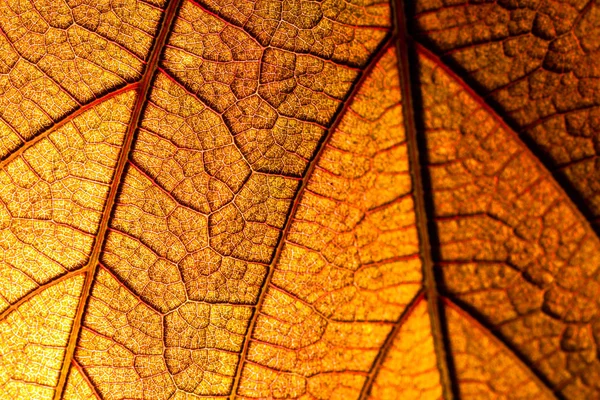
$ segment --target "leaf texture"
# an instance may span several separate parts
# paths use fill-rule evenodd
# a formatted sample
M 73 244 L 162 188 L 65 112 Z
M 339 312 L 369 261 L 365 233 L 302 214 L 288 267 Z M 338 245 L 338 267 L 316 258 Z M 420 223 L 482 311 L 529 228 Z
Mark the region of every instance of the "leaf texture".
M 598 361 L 592 347 L 597 303 L 590 297 L 597 291 L 595 273 L 598 268 L 598 239 L 591 228 L 549 174 L 509 129 L 496 119 L 446 72 L 434 64 L 431 58 L 422 57 L 422 89 L 432 191 L 439 244 L 438 265 L 443 288 L 484 318 L 551 386 L 573 398 L 593 397 L 592 374 Z M 441 119 L 440 115 L 448 115 L 448 109 L 452 118 Z
M 182 400 L 205 399 L 581 399 L 598 397 L 600 319 L 598 313 L 600 246 L 594 227 L 599 202 L 595 169 L 599 4 L 591 2 L 511 2 L 335 0 L 312 1 L 244 0 L 143 0 L 95 1 L 3 0 L 0 9 L 0 399 L 113 399 Z
M 441 2 L 425 0 L 414 2 L 414 22 L 416 34 L 443 56 L 444 60 L 463 72 L 485 98 L 492 103 L 500 114 L 505 116 L 523 138 L 542 159 L 550 170 L 574 192 L 574 197 L 595 225 L 600 208 L 597 178 L 597 157 L 599 124 L 598 67 L 600 60 L 600 6 L 597 1 L 555 1 Z

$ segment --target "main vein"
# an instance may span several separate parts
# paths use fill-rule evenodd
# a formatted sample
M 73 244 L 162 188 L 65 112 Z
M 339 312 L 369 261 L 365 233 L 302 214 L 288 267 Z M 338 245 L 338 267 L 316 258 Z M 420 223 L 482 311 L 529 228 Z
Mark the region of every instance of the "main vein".
M 182 0 L 172 0 L 165 10 L 164 17 L 155 42 L 150 54 L 146 68 L 138 87 L 138 95 L 136 99 L 122 148 L 115 171 L 113 180 L 101 219 L 91 255 L 87 264 L 83 269 L 86 275 L 81 296 L 71 330 L 57 386 L 55 391 L 54 400 L 60 400 L 64 391 L 69 371 L 82 323 L 84 313 L 105 239 L 110 219 L 115 203 L 116 198 L 123 176 L 133 142 L 142 114 L 145 102 L 150 90 L 152 79 L 157 68 L 162 51 Z
M 419 154 L 419 147 L 411 82 L 413 82 L 410 65 L 411 45 L 411 40 L 407 31 L 404 0 L 391 1 L 394 8 L 395 19 L 396 41 L 403 108 L 404 121 L 407 141 L 410 169 L 412 174 L 415 209 L 423 267 L 425 291 L 431 323 L 431 328 L 444 399 L 453 400 L 455 391 L 451 380 L 446 346 L 444 340 L 445 332 L 440 309 L 440 301 L 434 269 L 434 265 L 432 257 L 425 193 L 423 185 L 424 175 L 421 171 L 422 160 Z

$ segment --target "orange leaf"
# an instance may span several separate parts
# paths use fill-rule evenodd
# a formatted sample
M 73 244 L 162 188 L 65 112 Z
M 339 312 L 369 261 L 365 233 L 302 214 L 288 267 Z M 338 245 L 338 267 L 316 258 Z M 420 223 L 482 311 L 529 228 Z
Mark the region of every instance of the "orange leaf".
M 287 399 L 594 398 L 598 396 L 600 317 L 598 310 L 600 244 L 593 227 L 598 215 L 596 160 L 600 8 L 596 2 L 469 2 L 419 0 L 415 2 L 230 0 L 5 0 L 0 7 L 0 399 Z

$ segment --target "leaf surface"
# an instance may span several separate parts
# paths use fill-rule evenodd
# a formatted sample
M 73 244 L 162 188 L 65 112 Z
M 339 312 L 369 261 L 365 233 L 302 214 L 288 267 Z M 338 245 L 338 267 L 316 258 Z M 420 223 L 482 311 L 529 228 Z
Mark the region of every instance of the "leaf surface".
M 595 130 L 596 28 L 600 15 L 595 4 L 443 3 L 422 1 L 406 5 L 375 1 L 161 0 L 88 1 L 6 0 L 0 9 L 0 399 L 285 399 L 594 398 L 600 365 L 597 357 L 599 241 L 595 232 Z
M 454 66 L 500 114 L 504 116 L 513 127 L 531 147 L 534 152 L 569 190 L 594 225 L 599 213 L 597 158 L 599 123 L 599 105 L 598 86 L 600 54 L 599 50 L 600 6 L 597 1 L 467 2 L 440 2 L 424 0 L 415 2 L 412 6 L 415 35 L 442 56 L 445 62 Z

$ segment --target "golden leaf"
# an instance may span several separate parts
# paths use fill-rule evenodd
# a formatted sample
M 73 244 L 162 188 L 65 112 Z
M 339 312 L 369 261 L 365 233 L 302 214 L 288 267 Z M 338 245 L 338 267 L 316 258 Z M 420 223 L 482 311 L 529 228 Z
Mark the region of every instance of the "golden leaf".
M 0 399 L 139 399 L 156 400 L 229 399 L 312 399 L 596 398 L 600 393 L 599 337 L 600 243 L 593 227 L 600 211 L 596 167 L 600 7 L 597 2 L 476 2 L 419 0 L 408 4 L 369 0 L 170 0 L 5 0 L 0 7 Z

